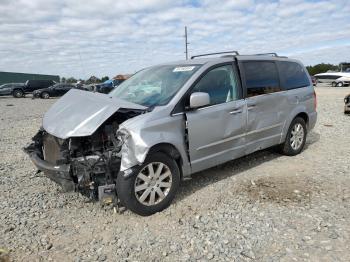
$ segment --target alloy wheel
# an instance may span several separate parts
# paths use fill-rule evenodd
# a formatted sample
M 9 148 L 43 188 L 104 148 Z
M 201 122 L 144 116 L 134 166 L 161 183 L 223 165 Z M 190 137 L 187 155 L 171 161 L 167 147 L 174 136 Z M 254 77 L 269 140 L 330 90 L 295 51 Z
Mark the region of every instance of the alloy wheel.
M 294 151 L 295 150 L 299 150 L 302 145 L 304 140 L 305 132 L 303 127 L 300 123 L 296 123 L 293 128 L 291 132 L 290 143 L 290 144 Z
M 158 204 L 165 199 L 165 198 L 169 193 L 172 186 L 172 174 L 168 166 L 162 163 L 158 162 L 152 162 L 145 166 L 138 174 L 135 180 L 134 190 L 137 200 L 142 204 L 148 206 L 152 206 Z
M 14 96 L 17 98 L 19 98 L 23 96 L 22 92 L 20 91 L 15 91 Z

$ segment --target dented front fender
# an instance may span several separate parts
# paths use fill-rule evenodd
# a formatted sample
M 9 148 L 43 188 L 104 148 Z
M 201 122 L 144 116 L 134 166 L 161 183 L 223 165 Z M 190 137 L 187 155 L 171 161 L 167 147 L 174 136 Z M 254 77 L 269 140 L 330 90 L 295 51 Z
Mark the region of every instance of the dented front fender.
M 170 145 L 177 150 L 181 157 L 182 161 L 182 166 L 180 167 L 184 176 L 190 175 L 191 171 L 190 164 L 186 151 L 185 136 L 185 122 L 183 116 L 180 115 L 176 116 L 167 116 L 160 118 L 153 118 L 152 113 L 145 115 L 141 115 L 126 121 L 120 125 L 119 133 L 120 132 L 128 134 L 123 138 L 123 144 L 121 150 L 121 164 L 120 171 L 122 172 L 135 166 L 140 165 L 144 162 L 151 148 L 152 148 L 160 144 L 166 144 Z

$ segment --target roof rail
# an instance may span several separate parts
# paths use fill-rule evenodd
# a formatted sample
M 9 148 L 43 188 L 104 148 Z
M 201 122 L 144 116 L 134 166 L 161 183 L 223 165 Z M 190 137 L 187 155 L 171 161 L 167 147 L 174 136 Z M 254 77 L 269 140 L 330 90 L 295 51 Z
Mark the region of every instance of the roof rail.
M 270 55 L 271 56 L 283 58 L 289 58 L 286 56 L 280 56 L 276 53 L 272 52 L 274 53 L 265 53 L 255 54 L 253 55 L 259 56 Z
M 232 58 L 236 56 L 234 55 L 225 55 L 221 56 L 221 58 Z
M 225 54 L 229 54 L 234 53 L 235 55 L 239 55 L 238 51 L 227 51 L 225 52 L 221 52 L 211 53 L 203 54 L 192 56 L 191 55 L 191 59 L 193 59 L 197 57 L 209 56 L 212 55 Z
M 273 56 L 278 57 L 278 54 L 276 53 L 261 53 L 259 54 L 253 54 L 256 55 L 261 55 L 261 56 L 265 55 L 269 55 Z

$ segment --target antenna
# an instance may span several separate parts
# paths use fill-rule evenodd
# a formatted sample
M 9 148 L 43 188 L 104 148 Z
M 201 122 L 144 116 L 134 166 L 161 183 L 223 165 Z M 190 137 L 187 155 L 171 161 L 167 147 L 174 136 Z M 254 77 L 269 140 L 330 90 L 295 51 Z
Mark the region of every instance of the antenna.
M 188 60 L 188 46 L 189 42 L 188 44 L 187 31 L 187 26 L 185 26 L 185 36 L 184 34 L 185 40 L 185 50 L 186 60 Z

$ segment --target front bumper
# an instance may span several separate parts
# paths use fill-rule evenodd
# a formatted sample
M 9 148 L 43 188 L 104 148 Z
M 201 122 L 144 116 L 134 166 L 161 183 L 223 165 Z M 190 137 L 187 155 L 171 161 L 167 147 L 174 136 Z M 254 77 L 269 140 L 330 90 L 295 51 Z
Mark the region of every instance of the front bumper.
M 61 186 L 64 192 L 73 191 L 75 190 L 75 184 L 72 178 L 70 170 L 70 165 L 68 164 L 56 165 L 49 162 L 43 159 L 42 158 L 42 150 L 38 148 L 33 149 L 33 144 L 28 147 L 23 149 L 29 156 L 34 165 L 41 171 L 49 178 Z

